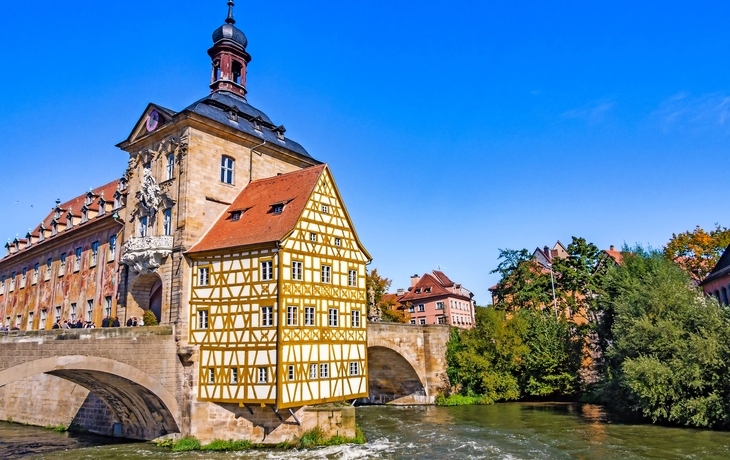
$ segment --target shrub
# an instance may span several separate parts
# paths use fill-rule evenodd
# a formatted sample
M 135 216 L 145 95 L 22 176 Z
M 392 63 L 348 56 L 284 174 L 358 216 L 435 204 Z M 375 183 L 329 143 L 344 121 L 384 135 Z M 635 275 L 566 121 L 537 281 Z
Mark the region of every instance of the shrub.
M 201 446 L 200 441 L 193 437 L 185 437 L 173 443 L 172 450 L 174 452 L 179 452 L 200 450 Z
M 436 400 L 436 404 L 440 406 L 451 406 L 474 405 L 487 405 L 492 404 L 495 402 L 486 396 L 465 396 L 458 394 L 453 394 L 449 396 L 439 395 Z
M 155 315 L 151 310 L 145 310 L 143 314 L 143 318 L 144 326 L 158 326 L 159 324 L 158 320 Z
M 202 446 L 200 450 L 207 451 L 237 451 L 249 449 L 253 447 L 253 445 L 250 441 L 246 440 L 233 441 L 231 440 L 226 441 L 224 440 L 215 440 L 210 443 L 204 446 Z

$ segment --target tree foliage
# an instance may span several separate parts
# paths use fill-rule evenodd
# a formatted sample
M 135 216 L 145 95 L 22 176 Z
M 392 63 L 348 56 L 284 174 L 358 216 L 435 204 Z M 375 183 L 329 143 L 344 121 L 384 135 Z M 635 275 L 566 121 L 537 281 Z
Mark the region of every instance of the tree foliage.
M 500 249 L 499 259 L 501 261 L 496 269 L 491 272 L 500 274 L 501 278 L 495 290 L 497 303 L 503 308 L 513 311 L 525 308 L 538 309 L 552 301 L 550 275 L 546 274 L 539 264 L 533 260 L 530 252 L 525 249 L 520 250 Z
M 369 316 L 375 315 L 377 311 L 379 317 L 386 322 L 393 322 L 406 323 L 410 321 L 410 316 L 407 310 L 407 305 L 400 305 L 393 296 L 386 295 L 388 290 L 392 284 L 392 280 L 384 277 L 380 276 L 377 269 L 374 269 L 367 273 L 366 282 L 366 286 L 369 299 L 370 312 Z
M 606 351 L 607 367 L 601 389 L 601 396 L 606 403 L 618 410 L 637 413 L 652 420 L 701 427 L 730 427 L 730 345 L 726 339 L 730 334 L 730 315 L 727 309 L 695 288 L 688 274 L 657 251 L 646 251 L 637 247 L 632 254 L 625 255 L 622 266 L 613 268 L 607 273 L 606 289 L 599 300 L 601 307 L 610 314 L 602 320 L 611 322 L 612 338 Z
M 708 232 L 698 226 L 694 230 L 672 235 L 672 237 L 664 248 L 664 255 L 676 263 L 696 281 L 703 280 L 710 272 L 716 264 L 724 251 L 730 244 L 730 229 L 721 226 L 716 223 L 716 227 Z

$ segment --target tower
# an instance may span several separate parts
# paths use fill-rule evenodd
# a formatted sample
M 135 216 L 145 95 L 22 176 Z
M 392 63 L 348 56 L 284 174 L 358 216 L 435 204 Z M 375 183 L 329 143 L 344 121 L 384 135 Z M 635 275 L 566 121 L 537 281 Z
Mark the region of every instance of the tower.
M 252 60 L 246 49 L 248 43 L 245 34 L 233 25 L 236 23 L 233 12 L 234 2 L 230 0 L 228 4 L 229 9 L 227 18 L 224 25 L 215 30 L 212 37 L 215 45 L 207 51 L 212 60 L 211 92 L 215 92 L 223 90 L 229 91 L 245 98 L 247 92 L 246 87 L 247 64 Z

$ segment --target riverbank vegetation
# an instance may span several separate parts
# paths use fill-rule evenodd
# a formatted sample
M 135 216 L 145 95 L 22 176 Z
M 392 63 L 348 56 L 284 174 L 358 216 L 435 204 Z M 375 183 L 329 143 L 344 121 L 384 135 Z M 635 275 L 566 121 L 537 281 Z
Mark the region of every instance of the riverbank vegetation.
M 496 305 L 477 309 L 475 329 L 453 331 L 447 350 L 448 374 L 452 387 L 450 393 L 439 398 L 439 404 L 486 404 L 498 401 L 530 399 L 588 399 L 605 404 L 609 410 L 645 417 L 651 421 L 698 427 L 730 429 L 730 312 L 713 298 L 704 296 L 693 280 L 693 275 L 674 262 L 668 253 L 639 247 L 624 248 L 618 261 L 581 238 L 574 238 L 568 249 L 568 257 L 552 261 L 553 282 L 548 267 L 538 265 L 528 251 L 502 251 L 498 271 L 503 277 L 495 289 Z

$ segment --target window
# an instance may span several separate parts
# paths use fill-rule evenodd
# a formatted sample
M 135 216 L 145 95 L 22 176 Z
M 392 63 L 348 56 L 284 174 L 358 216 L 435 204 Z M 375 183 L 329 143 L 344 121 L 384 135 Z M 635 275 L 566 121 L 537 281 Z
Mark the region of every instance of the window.
M 309 369 L 309 378 L 312 379 L 317 379 L 317 364 L 310 364 Z
M 409 305 L 408 309 L 410 314 L 415 312 L 415 307 L 413 305 Z
M 241 63 L 236 61 L 233 61 L 232 66 L 232 74 L 233 80 L 237 85 L 241 85 L 242 83 L 242 79 L 243 67 Z
M 171 213 L 171 208 L 170 208 L 163 210 L 163 233 L 166 237 L 171 235 L 172 228 Z
M 111 317 L 112 315 L 112 298 L 111 296 L 107 296 L 106 298 L 105 296 L 105 313 L 107 317 Z M 92 302 L 89 306 L 89 310 L 93 312 L 93 300 Z
M 98 253 L 99 243 L 100 242 L 96 241 L 92 243 L 91 248 L 91 261 L 90 266 L 93 267 L 97 265 L 98 259 Z
M 40 263 L 35 263 L 34 266 L 34 268 L 32 280 L 32 284 L 35 285 L 38 283 L 40 266 Z
M 233 384 L 237 384 L 238 382 L 238 368 L 231 368 L 230 371 L 230 383 Z
M 111 262 L 115 260 L 116 248 L 117 237 L 116 235 L 112 235 L 109 239 L 108 257 L 107 262 Z
M 77 313 L 77 304 L 75 303 L 71 303 L 70 312 L 70 319 L 75 322 Z
M 26 287 L 27 273 L 27 268 L 23 268 L 22 271 L 21 281 L 20 285 L 20 289 L 24 289 Z
M 320 378 L 328 378 L 329 376 L 328 368 L 328 364 L 321 364 L 320 367 Z
M 172 153 L 167 155 L 166 175 L 166 179 L 169 180 L 173 178 L 174 172 L 174 153 L 173 155 Z
M 291 382 L 292 381 L 295 379 L 295 370 L 293 365 L 289 365 L 288 368 L 288 378 Z
M 203 268 L 199 268 L 198 279 L 198 286 L 208 286 L 209 284 L 209 268 L 207 267 L 201 267 Z
M 198 329 L 208 329 L 208 310 L 206 309 L 200 309 L 202 310 L 198 310 Z
M 410 324 L 414 325 L 416 324 L 416 320 L 415 319 L 411 319 L 410 322 Z
M 259 367 L 261 368 L 258 368 L 258 383 L 260 384 L 264 384 L 268 383 L 268 375 L 267 368 L 263 367 Z
M 261 307 L 261 326 L 266 327 L 273 326 L 273 307 L 269 306 Z
M 444 324 L 444 317 L 439 317 L 438 320 L 438 324 Z
M 419 304 L 418 307 L 418 312 L 425 312 L 425 305 L 423 304 Z
M 44 330 L 46 329 L 47 318 L 48 312 L 45 308 L 44 310 L 41 310 L 40 320 L 39 329 Z
M 359 328 L 360 326 L 360 311 L 354 310 L 351 312 L 352 326 L 354 328 Z
M 326 214 L 329 213 L 329 207 L 326 205 L 322 205 L 322 212 Z
M 357 362 L 350 362 L 349 367 L 349 371 L 351 376 L 355 376 L 359 375 L 359 363 Z
M 213 384 L 215 383 L 215 369 L 213 368 L 209 368 L 208 371 L 208 383 Z
M 310 241 L 315 242 L 317 242 L 317 234 L 315 233 L 310 233 Z
M 45 275 L 44 277 L 45 281 L 49 281 L 51 277 L 52 265 L 53 260 L 54 259 L 50 258 L 46 260 L 46 268 Z
M 417 288 L 416 290 L 415 288 L 415 294 L 420 294 L 421 292 L 421 288 Z
M 424 318 L 420 318 L 419 320 L 419 324 L 421 325 L 425 325 L 426 323 L 426 319 Z
M 15 280 L 17 275 L 16 271 L 11 273 L 10 286 L 9 290 L 10 292 L 14 291 L 15 287 Z
M 282 204 L 275 204 L 274 206 L 273 204 L 272 210 L 274 215 L 278 215 L 282 213 L 284 208 L 284 205 Z
M 357 270 L 349 270 L 348 283 L 349 287 L 357 287 Z
M 292 280 L 296 280 L 301 281 L 303 278 L 303 263 L 300 261 L 294 261 L 292 264 Z
M 431 287 L 426 287 L 425 289 L 425 293 L 430 293 L 431 291 Z
M 0 288 L 0 295 L 4 294 L 5 287 L 6 277 L 4 274 L 1 279 Z
M 305 307 L 305 326 L 315 326 L 315 308 L 313 307 Z
M 242 211 L 234 211 L 232 212 L 231 213 L 231 221 L 236 222 L 240 220 L 242 213 Z
M 221 182 L 228 184 L 233 184 L 234 176 L 234 163 L 235 163 L 233 158 L 227 156 L 223 156 L 221 164 Z
M 16 318 L 15 327 L 19 329 L 22 321 L 22 315 L 17 315 Z
M 139 229 L 138 233 L 140 237 L 146 237 L 147 235 L 148 220 L 147 216 L 144 216 L 139 218 Z
M 33 328 L 34 312 L 29 312 L 28 315 L 28 319 L 27 323 L 26 330 L 32 330 Z
M 92 299 L 87 302 L 86 319 L 85 317 L 86 321 L 90 322 L 93 321 L 94 304 Z M 106 315 L 108 318 L 111 313 L 111 310 L 109 310 L 109 311 Z
M 331 268 L 330 266 L 322 265 L 321 270 L 321 282 L 324 283 L 331 283 Z
M 273 279 L 272 260 L 268 260 L 266 261 L 261 262 L 261 280 L 264 281 L 272 280 Z
M 295 326 L 298 324 L 298 320 L 297 307 L 293 306 L 289 306 L 291 307 L 287 307 L 287 326 Z
M 339 238 L 335 238 L 335 246 L 339 247 L 340 245 L 341 247 L 341 239 Z
M 74 271 L 74 272 L 78 272 L 81 268 L 81 264 L 82 248 L 78 248 L 75 250 Z
M 436 305 L 436 310 L 443 310 L 444 308 L 444 303 L 442 302 L 437 302 Z
M 61 311 L 62 307 L 61 306 L 57 306 L 56 308 L 55 306 L 55 321 L 57 322 L 61 320 Z
M 338 325 L 338 309 L 329 309 L 328 320 L 328 325 L 331 327 L 337 327 Z

